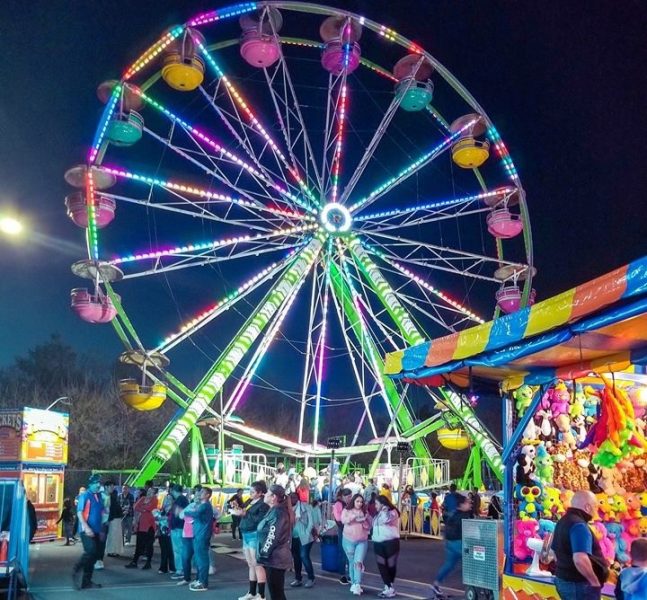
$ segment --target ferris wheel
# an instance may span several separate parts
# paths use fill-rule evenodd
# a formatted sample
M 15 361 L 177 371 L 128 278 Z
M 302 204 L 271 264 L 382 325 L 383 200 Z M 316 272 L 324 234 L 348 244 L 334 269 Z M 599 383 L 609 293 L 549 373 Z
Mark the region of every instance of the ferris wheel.
M 251 2 L 207 12 L 168 30 L 116 79 L 99 85 L 98 96 L 105 103 L 86 162 L 67 171 L 65 180 L 76 189 L 65 198 L 68 215 L 86 234 L 88 257 L 72 265 L 75 274 L 92 281 L 88 287 L 72 289 L 72 306 L 82 319 L 94 323 L 111 323 L 126 348 L 121 360 L 140 369 L 141 377 L 120 384 L 121 397 L 136 410 L 153 410 L 168 397 L 181 408 L 143 460 L 136 481 L 152 477 L 172 455 L 206 412 L 220 418 L 231 435 L 313 456 L 322 452 L 322 421 L 338 405 L 357 403 L 362 411 L 357 423 L 336 423 L 353 438 L 346 451 L 377 449 L 387 436 L 405 436 L 417 423 L 400 389 L 382 374 L 385 353 L 466 328 L 501 312 L 512 312 L 534 301 L 531 229 L 524 191 L 510 154 L 491 120 L 473 97 L 434 56 L 390 28 L 348 11 L 302 2 Z M 243 402 L 254 402 L 260 388 L 283 396 L 299 417 L 293 439 L 284 439 L 230 418 Z M 424 438 L 417 438 L 412 447 L 417 456 L 429 455 Z M 182 380 L 173 369 L 178 362 L 193 374 Z M 381 412 L 390 418 L 386 432 L 374 416 Z M 213 402 L 222 393 L 222 406 Z

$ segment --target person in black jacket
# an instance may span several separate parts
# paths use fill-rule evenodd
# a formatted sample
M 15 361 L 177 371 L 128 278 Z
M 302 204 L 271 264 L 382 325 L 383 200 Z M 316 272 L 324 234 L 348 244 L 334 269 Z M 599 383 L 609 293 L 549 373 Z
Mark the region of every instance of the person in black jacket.
M 473 518 L 471 499 L 460 494 L 456 493 L 457 506 L 456 510 L 449 515 L 445 524 L 445 561 L 432 584 L 432 592 L 437 597 L 443 596 L 439 585 L 449 574 L 462 559 L 462 520 Z
M 257 530 L 258 534 L 257 561 L 265 567 L 267 578 L 267 584 L 271 600 L 285 600 L 284 585 L 285 571 L 292 566 L 292 559 L 290 546 L 292 533 L 291 511 L 287 505 L 285 490 L 282 486 L 273 484 L 265 495 L 264 501 L 270 508 L 267 514 L 259 524 Z
M 264 501 L 264 497 L 267 492 L 267 484 L 263 481 L 257 481 L 251 484 L 249 500 L 240 508 L 232 509 L 232 515 L 236 515 L 240 520 L 239 529 L 242 535 L 243 547 L 243 552 L 249 568 L 249 591 L 238 600 L 250 600 L 258 598 L 265 598 L 266 573 L 263 566 L 257 563 L 257 544 L 258 540 L 257 527 L 269 510 L 269 506 Z
M 242 509 L 244 507 L 245 503 L 243 496 L 244 491 L 241 487 L 226 503 L 232 519 L 231 528 L 232 538 L 236 540 L 236 531 L 238 528 L 239 534 L 239 539 L 242 539 L 242 532 L 240 529 L 240 523 L 241 517 L 238 512 L 238 509 Z

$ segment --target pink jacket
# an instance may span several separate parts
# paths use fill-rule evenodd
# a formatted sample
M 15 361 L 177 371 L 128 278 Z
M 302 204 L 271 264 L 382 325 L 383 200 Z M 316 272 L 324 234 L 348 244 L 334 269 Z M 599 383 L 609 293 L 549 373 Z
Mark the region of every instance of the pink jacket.
M 361 510 L 353 509 L 344 509 L 342 512 L 341 519 L 344 526 L 343 531 L 343 538 L 353 542 L 367 541 L 370 532 L 372 519 L 368 513 L 364 514 Z M 367 517 L 362 521 L 357 521 L 357 517 Z

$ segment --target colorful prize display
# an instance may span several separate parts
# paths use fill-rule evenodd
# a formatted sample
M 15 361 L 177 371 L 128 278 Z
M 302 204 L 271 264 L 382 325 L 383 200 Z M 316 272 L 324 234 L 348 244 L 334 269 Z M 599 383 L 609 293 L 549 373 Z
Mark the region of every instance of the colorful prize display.
M 596 494 L 599 509 L 589 525 L 613 571 L 609 582 L 614 583 L 620 568 L 630 563 L 628 551 L 634 539 L 647 536 L 647 442 L 645 438 L 647 403 L 647 377 L 639 374 L 619 372 L 614 374 L 591 374 L 575 381 L 558 380 L 544 390 L 526 384 L 510 393 L 515 398 L 515 419 L 522 419 L 529 405 L 527 399 L 541 392 L 541 401 L 525 429 L 516 454 L 514 497 L 514 554 L 516 572 L 540 575 L 545 572 L 532 572 L 529 563 L 534 554 L 532 539 L 546 539 L 554 529 L 556 521 L 563 515 L 575 491 L 589 490 Z
M 154 477 L 206 412 L 216 415 L 214 400 L 223 392 L 225 429 L 272 452 L 287 447 L 303 455 L 325 452 L 320 432 L 324 418 L 334 420 L 334 403 L 354 402 L 363 407 L 361 420 L 342 423 L 350 445 L 370 438 L 363 451 L 378 452 L 386 432 L 372 415 L 378 410 L 394 417 L 390 435 L 412 430 L 416 424 L 410 407 L 384 373 L 384 354 L 485 320 L 481 315 L 517 312 L 534 301 L 531 232 L 524 191 L 511 157 L 493 122 L 466 88 L 430 53 L 390 28 L 362 16 L 317 4 L 290 2 L 250 2 L 209 11 L 168 29 L 117 78 L 99 85 L 98 95 L 104 107 L 84 164 L 69 169 L 65 179 L 75 189 L 66 200 L 68 215 L 86 233 L 87 257 L 73 265 L 73 272 L 90 283 L 71 292 L 72 309 L 87 323 L 111 323 L 126 349 L 121 361 L 140 371 L 120 384 L 121 398 L 136 410 L 154 410 L 170 397 L 181 409 L 145 457 L 132 484 Z M 254 401 L 256 385 L 281 395 L 300 414 L 293 440 L 285 440 L 228 418 L 246 401 Z M 171 372 L 176 361 L 200 376 L 182 381 Z M 412 441 L 415 457 L 431 457 L 422 435 Z M 474 418 L 470 406 L 457 403 L 458 423 Z M 494 452 L 485 452 L 500 472 Z

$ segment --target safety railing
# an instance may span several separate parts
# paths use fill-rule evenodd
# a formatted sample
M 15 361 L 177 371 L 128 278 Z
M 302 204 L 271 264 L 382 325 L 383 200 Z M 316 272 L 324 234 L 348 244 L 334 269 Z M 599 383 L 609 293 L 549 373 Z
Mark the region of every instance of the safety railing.
M 20 480 L 8 479 L 0 479 L 0 577 L 8 579 L 7 592 L 7 597 L 13 599 L 17 597 L 19 590 L 28 588 L 30 526 L 27 509 L 27 501 L 24 488 Z
M 411 457 L 407 459 L 406 463 L 403 467 L 402 477 L 399 478 L 401 490 L 406 485 L 410 485 L 417 491 L 429 490 L 437 488 L 444 488 L 449 486 L 451 482 L 450 475 L 450 461 L 445 459 Z
M 257 453 L 240 453 L 228 451 L 224 453 L 224 472 L 226 485 L 246 487 L 255 481 L 263 480 L 268 481 L 273 479 L 275 475 L 276 469 L 267 464 L 267 458 L 265 454 Z M 211 457 L 214 462 L 213 471 L 215 479 L 220 479 L 222 456 L 218 453 Z

